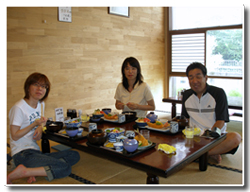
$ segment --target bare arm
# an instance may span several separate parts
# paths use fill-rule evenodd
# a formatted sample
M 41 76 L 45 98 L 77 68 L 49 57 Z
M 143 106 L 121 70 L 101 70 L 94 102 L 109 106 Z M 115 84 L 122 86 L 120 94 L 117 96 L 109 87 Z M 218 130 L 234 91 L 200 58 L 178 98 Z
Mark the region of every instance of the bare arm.
M 212 129 L 215 127 L 217 127 L 221 129 L 224 125 L 225 121 L 221 120 L 217 120 L 213 126 Z
M 20 129 L 21 127 L 22 126 L 10 125 L 10 131 L 12 139 L 16 141 L 21 138 L 25 135 L 31 130 L 35 127 L 37 126 L 41 126 L 41 127 L 44 125 L 42 124 L 46 122 L 46 120 L 43 116 L 40 120 L 37 120 L 33 122 L 33 123 L 26 127 L 22 129 Z M 38 131 L 42 130 L 42 128 L 41 128 L 36 131 Z

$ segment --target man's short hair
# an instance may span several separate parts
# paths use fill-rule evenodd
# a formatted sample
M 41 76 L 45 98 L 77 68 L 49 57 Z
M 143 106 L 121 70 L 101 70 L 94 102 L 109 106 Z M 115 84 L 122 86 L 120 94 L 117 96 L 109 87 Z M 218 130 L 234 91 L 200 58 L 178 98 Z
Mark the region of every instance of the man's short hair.
M 195 62 L 191 63 L 187 68 L 186 70 L 186 74 L 187 78 L 188 76 L 189 71 L 197 68 L 201 70 L 204 76 L 208 75 L 207 74 L 207 70 L 205 66 L 201 63 L 197 62 Z

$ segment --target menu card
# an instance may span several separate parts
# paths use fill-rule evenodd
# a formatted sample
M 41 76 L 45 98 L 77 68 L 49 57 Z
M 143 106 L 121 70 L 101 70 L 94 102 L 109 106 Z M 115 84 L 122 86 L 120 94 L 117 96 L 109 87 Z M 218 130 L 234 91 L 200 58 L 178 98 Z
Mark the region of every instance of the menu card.
M 63 108 L 61 107 L 62 108 L 57 108 L 55 109 L 56 121 L 62 121 L 63 122 L 64 121 Z

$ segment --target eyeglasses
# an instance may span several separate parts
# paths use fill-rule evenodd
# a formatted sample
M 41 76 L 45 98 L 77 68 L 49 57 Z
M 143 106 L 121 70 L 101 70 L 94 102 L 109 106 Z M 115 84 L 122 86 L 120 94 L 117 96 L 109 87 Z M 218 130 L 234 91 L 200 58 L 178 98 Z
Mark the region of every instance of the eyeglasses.
M 47 89 L 49 87 L 45 84 L 42 85 L 38 83 L 34 83 L 33 85 L 38 88 L 41 87 L 43 89 Z

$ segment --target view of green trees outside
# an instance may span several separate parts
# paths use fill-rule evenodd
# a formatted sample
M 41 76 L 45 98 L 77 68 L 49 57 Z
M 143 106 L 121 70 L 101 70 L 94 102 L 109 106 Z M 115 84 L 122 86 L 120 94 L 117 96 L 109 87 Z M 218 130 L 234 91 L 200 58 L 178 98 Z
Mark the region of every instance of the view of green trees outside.
M 242 29 L 234 29 L 232 30 L 212 30 L 207 32 L 207 45 L 206 64 L 208 71 L 208 76 L 221 76 L 226 78 L 229 77 L 243 77 L 243 64 L 242 60 L 243 56 L 242 47 L 243 47 L 242 42 Z M 208 83 L 221 87 L 224 89 L 227 95 L 229 104 L 234 105 L 238 105 L 242 106 L 243 86 L 243 81 L 236 79 L 218 79 L 209 78 Z

